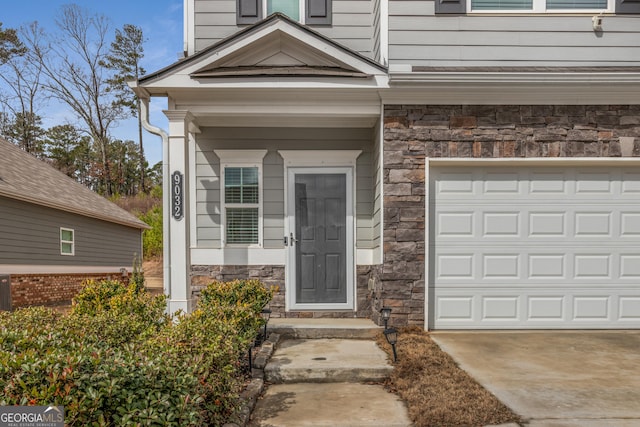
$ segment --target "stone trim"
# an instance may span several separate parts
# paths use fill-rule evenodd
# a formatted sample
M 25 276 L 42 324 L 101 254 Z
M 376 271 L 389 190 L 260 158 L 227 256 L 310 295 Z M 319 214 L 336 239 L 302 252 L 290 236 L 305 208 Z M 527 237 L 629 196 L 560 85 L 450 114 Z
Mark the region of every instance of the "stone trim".
M 392 325 L 424 325 L 425 265 L 425 158 L 540 158 L 563 157 L 640 157 L 640 105 L 510 105 L 504 106 L 482 105 L 394 105 L 385 107 L 383 159 L 384 219 L 384 259 L 380 288 L 376 290 L 376 307 L 384 305 L 392 307 Z
M 238 279 L 259 279 L 267 286 L 276 286 L 280 289 L 274 296 L 269 306 L 272 311 L 272 317 L 299 318 L 370 318 L 372 314 L 373 300 L 373 290 L 369 290 L 369 278 L 373 277 L 375 282 L 379 282 L 378 277 L 379 266 L 363 265 L 356 266 L 356 292 L 357 310 L 321 311 L 285 311 L 285 267 L 280 265 L 192 265 L 190 274 L 191 278 L 192 294 L 195 299 L 199 298 L 200 293 L 212 280 L 227 281 Z

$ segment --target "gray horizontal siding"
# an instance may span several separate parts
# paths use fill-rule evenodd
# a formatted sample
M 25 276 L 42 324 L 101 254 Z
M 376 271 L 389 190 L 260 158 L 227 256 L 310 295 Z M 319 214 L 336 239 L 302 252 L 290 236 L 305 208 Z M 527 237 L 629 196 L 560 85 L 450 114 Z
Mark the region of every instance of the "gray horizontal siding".
M 347 47 L 369 57 L 373 57 L 374 22 L 375 18 L 372 2 L 368 0 L 333 0 L 332 6 L 333 10 L 332 26 L 314 26 L 313 29 Z M 195 0 L 195 41 L 194 45 L 197 52 L 223 39 L 232 35 L 246 26 L 236 26 L 236 0 Z
M 356 149 L 364 151 L 357 160 L 356 195 L 356 224 L 357 244 L 358 248 L 371 248 L 374 244 L 373 230 L 374 182 L 372 159 L 373 142 L 371 129 L 331 129 L 319 128 L 315 129 L 281 128 L 204 128 L 196 143 L 196 208 L 197 244 L 199 248 L 221 248 L 219 160 L 212 151 L 216 149 L 267 149 L 268 151 L 263 161 L 263 242 L 265 248 L 283 248 L 284 224 L 285 217 L 284 204 L 284 162 L 276 150 L 307 149 L 343 150 Z
M 73 266 L 131 266 L 135 254 L 142 255 L 141 239 L 141 230 L 128 227 L 12 199 L 0 197 L 0 264 L 64 265 Z M 75 256 L 68 256 L 60 254 L 60 227 L 74 229 Z
M 433 2 L 401 1 L 392 0 L 389 4 L 389 47 L 390 63 L 399 63 L 419 66 L 640 66 L 640 16 L 605 16 L 604 21 L 604 32 L 597 34 L 592 30 L 591 14 L 567 16 L 539 15 L 497 15 L 435 16 Z

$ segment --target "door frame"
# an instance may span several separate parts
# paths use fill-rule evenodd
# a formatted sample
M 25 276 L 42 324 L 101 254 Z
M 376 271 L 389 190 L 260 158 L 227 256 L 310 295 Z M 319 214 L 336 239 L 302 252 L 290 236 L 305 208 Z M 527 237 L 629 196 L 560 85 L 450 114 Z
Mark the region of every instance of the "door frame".
M 279 150 L 279 154 L 284 158 L 284 177 L 285 237 L 289 237 L 291 232 L 295 232 L 295 174 L 300 173 L 344 173 L 346 177 L 346 273 L 347 299 L 346 303 L 337 303 L 301 304 L 295 302 L 296 282 L 295 247 L 290 245 L 285 246 L 286 253 L 285 262 L 285 311 L 306 310 L 356 310 L 356 274 L 355 261 L 356 231 L 355 216 L 356 160 L 362 150 Z

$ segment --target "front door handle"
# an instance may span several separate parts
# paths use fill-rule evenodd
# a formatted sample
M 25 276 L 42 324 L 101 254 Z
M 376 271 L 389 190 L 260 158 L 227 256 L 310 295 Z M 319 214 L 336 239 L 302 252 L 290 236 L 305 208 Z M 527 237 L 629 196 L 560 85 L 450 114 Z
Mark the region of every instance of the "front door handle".
M 292 246 L 298 241 L 296 240 L 293 234 L 294 233 L 290 233 L 289 239 L 291 247 Z

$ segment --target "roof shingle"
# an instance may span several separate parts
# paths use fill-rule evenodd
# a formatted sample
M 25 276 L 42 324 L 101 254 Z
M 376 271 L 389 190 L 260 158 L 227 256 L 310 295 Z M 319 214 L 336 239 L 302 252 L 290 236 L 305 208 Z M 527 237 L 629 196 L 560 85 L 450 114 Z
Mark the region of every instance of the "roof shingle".
M 69 212 L 141 229 L 150 227 L 128 212 L 52 167 L 20 149 L 20 148 L 0 138 L 0 196 L 16 199 Z

